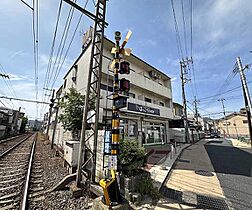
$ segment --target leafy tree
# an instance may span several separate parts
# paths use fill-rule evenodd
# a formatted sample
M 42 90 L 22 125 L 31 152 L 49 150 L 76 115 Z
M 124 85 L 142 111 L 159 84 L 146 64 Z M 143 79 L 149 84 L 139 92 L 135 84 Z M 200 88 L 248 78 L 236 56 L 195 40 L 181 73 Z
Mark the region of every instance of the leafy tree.
M 28 122 L 28 118 L 24 116 L 24 117 L 21 118 L 22 120 L 20 128 L 20 132 L 19 130 L 20 133 L 25 133 L 25 129 L 26 125 Z
M 129 176 L 136 174 L 140 168 L 144 166 L 147 161 L 147 154 L 144 147 L 140 147 L 138 144 L 137 140 L 129 139 L 125 139 L 120 141 L 120 151 L 119 158 L 122 169 L 122 173 Z
M 79 140 L 80 138 L 80 133 L 82 126 L 83 111 L 85 99 L 85 96 L 80 93 L 74 88 L 70 88 L 68 93 L 67 91 L 59 102 L 59 106 L 63 111 L 63 113 L 59 115 L 59 120 L 62 124 L 64 129 L 72 132 L 73 139 L 75 140 Z M 94 109 L 94 103 L 93 101 L 88 109 L 89 110 Z

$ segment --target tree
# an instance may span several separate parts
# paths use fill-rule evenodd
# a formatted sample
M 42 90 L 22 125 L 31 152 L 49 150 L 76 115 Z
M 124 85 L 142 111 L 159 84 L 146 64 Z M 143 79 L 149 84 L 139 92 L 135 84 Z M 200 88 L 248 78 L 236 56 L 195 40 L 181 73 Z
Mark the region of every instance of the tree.
M 85 99 L 85 96 L 80 93 L 74 88 L 70 88 L 68 93 L 67 91 L 59 102 L 59 106 L 63 111 L 63 113 L 59 115 L 59 120 L 62 124 L 64 129 L 72 132 L 72 136 L 74 140 L 79 140 L 80 138 L 80 132 L 82 127 L 83 111 Z M 91 102 L 88 111 L 92 109 L 94 109 L 94 102 Z
M 25 129 L 26 125 L 28 122 L 28 118 L 27 117 L 23 117 L 21 118 L 22 120 L 20 128 L 20 132 L 19 130 L 20 133 L 25 133 Z

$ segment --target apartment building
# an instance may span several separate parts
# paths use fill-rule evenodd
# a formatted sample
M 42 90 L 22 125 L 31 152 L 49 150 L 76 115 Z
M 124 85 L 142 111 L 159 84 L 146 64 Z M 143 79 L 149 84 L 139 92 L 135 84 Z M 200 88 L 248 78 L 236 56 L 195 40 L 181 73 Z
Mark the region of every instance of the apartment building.
M 130 63 L 131 71 L 129 75 L 119 75 L 120 78 L 125 78 L 131 81 L 130 92 L 126 95 L 128 95 L 127 107 L 120 109 L 120 119 L 121 133 L 124 138 L 131 138 L 138 139 L 140 144 L 145 145 L 158 144 L 162 144 L 170 142 L 168 120 L 173 118 L 172 97 L 171 81 L 170 77 L 133 54 L 123 59 Z M 64 77 L 64 82 L 57 92 L 57 97 L 60 97 L 72 87 L 76 88 L 81 94 L 85 95 L 89 66 L 91 50 L 91 29 L 84 35 L 83 42 L 83 49 L 81 53 Z M 109 68 L 111 61 L 114 58 L 110 52 L 115 43 L 104 37 L 104 43 L 102 67 L 101 89 L 100 112 L 100 122 L 104 123 L 106 119 L 111 119 L 112 102 L 111 98 L 112 98 L 111 94 L 113 90 L 113 72 Z M 69 132 L 65 132 L 59 122 L 56 127 L 55 139 L 55 143 L 63 146 L 63 141 L 71 139 Z M 50 126 L 49 136 L 52 136 L 52 130 L 55 119 L 55 113 L 52 117 L 52 122 Z M 57 113 L 60 114 L 61 110 Z
M 226 119 L 223 118 L 219 119 L 218 124 L 218 128 L 222 135 L 227 135 L 231 137 L 235 137 L 235 138 L 239 136 L 249 137 L 249 133 L 248 122 L 246 114 L 242 112 L 242 109 L 241 112 L 235 112 L 226 116 Z
M 18 133 L 20 129 L 22 121 L 22 119 L 21 119 L 24 115 L 24 113 L 17 111 L 19 110 L 14 110 L 10 108 L 4 107 L 0 107 L 0 138 L 13 135 Z

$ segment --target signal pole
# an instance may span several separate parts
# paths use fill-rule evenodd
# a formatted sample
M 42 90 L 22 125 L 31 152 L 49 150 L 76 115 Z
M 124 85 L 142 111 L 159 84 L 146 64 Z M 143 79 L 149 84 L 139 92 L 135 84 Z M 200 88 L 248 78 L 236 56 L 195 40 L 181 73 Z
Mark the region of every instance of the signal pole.
M 119 74 L 130 74 L 130 64 L 126 61 L 121 61 L 121 55 L 130 55 L 131 49 L 125 49 L 124 47 L 133 32 L 129 31 L 124 41 L 120 47 L 121 34 L 118 30 L 115 33 L 115 47 L 112 48 L 111 53 L 114 54 L 114 59 L 111 65 L 113 66 L 114 72 L 114 80 L 113 85 L 114 89 L 113 94 L 112 117 L 111 148 L 109 163 L 110 161 L 109 167 L 111 178 L 105 179 L 100 180 L 100 184 L 102 187 L 104 192 L 104 196 L 105 204 L 109 206 L 114 202 L 121 203 L 121 197 L 116 177 L 117 176 L 116 172 L 119 167 L 119 161 L 118 157 L 119 153 L 120 133 L 120 123 L 119 112 L 120 108 L 127 107 L 127 97 L 118 95 L 123 92 L 128 93 L 130 88 L 130 81 L 124 78 L 119 80 Z
M 192 60 L 188 59 L 186 60 L 184 60 L 180 61 L 180 68 L 182 88 L 182 92 L 183 108 L 184 116 L 185 132 L 185 142 L 189 143 L 190 139 L 189 138 L 189 125 L 187 115 L 187 108 L 186 101 L 185 88 L 185 84 L 188 80 L 185 76 L 187 73 L 186 68 L 189 62 L 192 62 Z
M 58 118 L 58 112 L 59 110 L 58 103 L 56 107 L 55 106 L 56 111 L 54 123 L 53 128 L 52 140 L 51 145 L 51 149 L 53 149 L 54 142 L 56 130 Z
M 51 118 L 52 112 L 52 110 L 54 98 L 55 89 L 51 90 L 53 91 L 51 99 L 50 99 L 52 103 L 48 106 L 50 106 L 49 110 L 48 123 L 46 135 L 48 139 L 49 137 L 49 130 Z
M 239 70 L 241 82 L 242 84 L 244 98 L 246 111 L 248 124 L 250 138 L 251 146 L 252 148 L 252 133 L 251 116 L 251 100 L 247 84 L 246 78 L 244 73 L 244 69 L 242 65 L 242 63 L 240 57 L 237 57 L 237 62 Z
M 225 108 L 223 100 L 224 102 L 225 98 L 222 98 L 217 100 L 220 101 L 222 105 L 224 117 L 226 125 L 227 136 L 228 135 L 229 136 L 228 124 L 227 121 Z

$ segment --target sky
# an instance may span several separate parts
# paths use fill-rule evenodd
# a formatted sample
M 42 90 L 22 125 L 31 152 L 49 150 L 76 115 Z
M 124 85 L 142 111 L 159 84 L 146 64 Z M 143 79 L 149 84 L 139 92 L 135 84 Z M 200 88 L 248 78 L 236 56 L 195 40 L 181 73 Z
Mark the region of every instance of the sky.
M 251 37 L 252 31 L 252 5 L 251 0 L 193 0 L 192 39 L 192 48 L 193 66 L 189 66 L 187 78 L 191 80 L 186 83 L 186 96 L 188 101 L 189 113 L 193 108 L 192 103 L 195 95 L 198 101 L 198 110 L 201 115 L 215 118 L 222 117 L 222 106 L 218 100 L 223 97 L 227 113 L 237 111 L 244 106 L 244 102 L 241 88 L 235 88 L 241 85 L 239 74 L 232 73 L 236 60 L 240 55 L 243 65 L 252 63 L 252 41 Z M 109 25 L 105 30 L 105 34 L 109 39 L 114 40 L 114 32 L 119 29 L 124 37 L 130 29 L 133 33 L 126 47 L 132 48 L 133 53 L 169 76 L 172 81 L 173 102 L 182 103 L 181 91 L 180 68 L 179 61 L 183 58 L 178 51 L 178 44 L 174 24 L 174 16 L 170 0 L 109 0 L 107 4 L 106 20 Z M 0 78 L 0 95 L 25 99 L 36 100 L 36 95 L 32 27 L 32 10 L 19 0 L 0 0 L 0 73 L 7 73 L 11 79 Z M 60 0 L 40 0 L 39 5 L 38 44 L 39 48 L 38 61 L 38 100 L 41 101 L 45 98 L 43 89 L 47 70 Z M 174 0 L 174 7 L 182 51 L 184 60 L 187 55 L 191 58 L 190 7 L 189 0 Z M 75 36 L 60 70 L 54 85 L 50 82 L 47 88 L 58 88 L 63 82 L 64 75 L 81 52 L 81 45 L 82 35 L 93 23 L 87 17 L 83 17 L 78 28 Z M 49 105 L 38 105 L 31 103 L 14 101 L 0 98 L 1 102 L 8 107 L 18 109 L 20 105 L 30 119 L 42 119 L 44 112 L 48 111 Z M 56 57 L 58 48 L 70 7 L 63 1 L 62 8 L 54 50 L 53 63 Z M 79 18 L 80 12 L 74 11 L 65 47 L 63 49 L 63 56 L 65 54 Z M 250 68 L 245 71 L 250 92 L 252 85 L 252 72 Z M 93 0 L 89 0 L 86 8 L 91 12 L 95 10 Z M 84 6 L 84 0 L 76 0 L 79 5 Z M 183 21 L 182 10 L 182 1 L 183 5 L 185 25 Z M 26 0 L 27 4 L 32 5 L 32 0 Z M 187 54 L 185 44 L 187 47 Z

